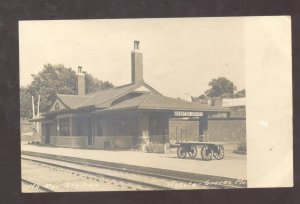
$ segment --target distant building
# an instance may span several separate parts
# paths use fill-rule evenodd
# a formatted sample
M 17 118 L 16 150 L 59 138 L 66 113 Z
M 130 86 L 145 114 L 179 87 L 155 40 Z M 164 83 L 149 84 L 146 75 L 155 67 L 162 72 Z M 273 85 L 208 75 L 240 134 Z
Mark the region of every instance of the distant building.
M 194 99 L 194 102 L 201 104 L 206 104 L 210 106 L 219 107 L 225 107 L 229 109 L 230 110 L 230 114 L 229 117 L 246 117 L 246 99 L 245 97 L 241 98 L 229 98 L 231 99 L 226 98 L 216 97 L 211 98 L 209 97 L 205 97 L 207 98 L 198 99 Z M 211 117 L 227 117 L 227 115 L 222 113 L 214 113 L 216 114 L 212 114 Z
M 223 99 L 222 104 L 223 107 L 228 107 L 230 110 L 230 117 L 246 117 L 246 99 L 245 97 L 243 98 L 225 99 Z
M 229 115 L 225 113 L 220 112 L 216 112 L 212 113 L 208 116 L 208 124 L 207 133 L 210 137 L 209 140 L 220 141 L 225 141 L 229 143 L 233 143 L 238 144 L 246 141 L 246 98 L 223 99 L 219 97 L 207 98 L 198 99 L 195 103 L 206 104 L 213 107 L 219 107 L 228 108 L 229 112 Z

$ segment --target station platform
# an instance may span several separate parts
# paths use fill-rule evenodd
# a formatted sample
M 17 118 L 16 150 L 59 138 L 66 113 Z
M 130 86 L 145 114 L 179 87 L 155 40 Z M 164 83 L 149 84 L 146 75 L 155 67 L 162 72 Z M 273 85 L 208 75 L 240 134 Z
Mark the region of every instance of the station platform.
M 199 176 L 208 180 L 208 182 L 213 181 L 223 181 L 230 180 L 231 182 L 235 182 L 235 180 L 247 180 L 247 166 L 246 155 L 235 154 L 230 151 L 225 151 L 225 156 L 223 160 L 217 160 L 203 161 L 199 155 L 194 159 L 179 159 L 176 153 L 176 149 L 169 149 L 171 150 L 169 154 L 148 153 L 130 150 L 110 150 L 65 148 L 39 145 L 27 144 L 24 141 L 21 145 L 22 154 L 33 155 L 51 155 L 57 158 L 57 156 L 70 158 L 74 160 L 88 160 L 89 162 L 110 164 L 109 165 L 144 171 L 160 171 L 166 173 L 166 174 L 179 175 L 192 178 L 192 177 Z M 244 183 L 241 187 L 247 187 Z

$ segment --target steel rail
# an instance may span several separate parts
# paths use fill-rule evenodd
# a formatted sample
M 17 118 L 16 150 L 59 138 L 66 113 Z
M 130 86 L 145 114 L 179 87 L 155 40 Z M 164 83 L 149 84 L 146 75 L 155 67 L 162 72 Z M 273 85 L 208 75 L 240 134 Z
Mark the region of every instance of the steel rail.
M 35 186 L 39 187 L 37 188 L 39 189 L 46 192 L 54 192 L 54 191 L 49 189 L 49 188 L 44 187 L 37 183 L 27 180 L 22 178 L 21 181 L 29 185 Z

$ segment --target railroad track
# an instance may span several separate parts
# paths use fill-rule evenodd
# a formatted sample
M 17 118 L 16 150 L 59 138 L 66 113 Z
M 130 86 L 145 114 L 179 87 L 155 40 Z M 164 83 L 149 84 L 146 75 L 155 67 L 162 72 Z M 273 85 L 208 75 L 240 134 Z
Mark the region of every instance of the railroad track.
M 21 180 L 23 184 L 24 183 L 27 188 L 28 189 L 23 190 L 26 192 L 26 191 L 30 192 L 34 191 L 35 192 L 55 192 L 50 189 L 40 185 L 36 183 L 22 178 Z
M 213 183 L 208 185 L 204 183 L 206 181 L 200 181 L 171 176 L 149 173 L 108 166 L 67 160 L 61 159 L 52 159 L 40 157 L 28 156 L 22 156 L 22 160 L 27 161 L 33 162 L 45 165 L 49 167 L 53 167 L 68 170 L 72 174 L 85 174 L 85 178 L 91 176 L 96 178 L 98 177 L 105 178 L 119 182 L 132 185 L 127 189 L 123 190 L 162 190 L 185 189 L 201 189 L 224 188 L 233 188 L 233 186 L 223 185 Z
M 140 190 L 139 187 L 143 186 L 141 187 L 151 190 L 169 190 L 173 189 L 163 186 L 153 184 L 141 181 L 133 180 L 122 177 L 115 176 L 103 173 L 96 172 L 82 169 L 59 164 L 55 164 L 55 163 L 38 160 L 34 159 L 22 158 L 22 160 L 25 160 L 45 165 L 47 166 L 44 166 L 53 169 L 51 170 L 55 169 L 59 171 L 64 171 L 61 169 L 69 170 L 69 173 L 78 176 L 82 176 L 88 179 L 94 180 L 99 182 L 103 181 L 102 180 L 98 178 L 106 178 L 111 181 L 111 180 L 120 181 L 124 183 L 127 183 L 132 184 L 135 186 L 137 186 L 136 190 Z M 134 188 L 130 188 L 128 189 L 132 189 Z M 37 184 L 37 185 L 41 186 L 38 184 Z

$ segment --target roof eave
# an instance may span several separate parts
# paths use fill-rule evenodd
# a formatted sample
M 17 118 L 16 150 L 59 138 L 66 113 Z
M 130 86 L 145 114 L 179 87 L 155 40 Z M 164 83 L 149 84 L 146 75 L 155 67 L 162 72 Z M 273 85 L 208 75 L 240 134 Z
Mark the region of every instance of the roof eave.
M 44 116 L 56 114 L 67 112 L 71 112 L 75 110 L 73 109 L 61 109 L 63 110 L 58 110 L 52 111 L 42 114 L 42 116 Z
M 224 109 L 213 109 L 197 108 L 191 108 L 175 107 L 158 107 L 144 106 L 140 106 L 137 108 L 141 109 L 145 109 L 158 110 L 171 110 L 175 111 L 173 110 L 184 111 L 192 111 L 213 112 L 230 112 L 230 110 Z
M 43 117 L 39 117 L 41 118 L 29 119 L 29 122 L 40 122 L 44 120 L 46 118 Z
M 97 107 L 94 105 L 88 105 L 90 106 L 85 106 L 77 107 L 76 110 L 90 109 L 93 109 Z
M 118 108 L 114 109 L 99 109 L 93 112 L 92 113 L 92 114 L 96 114 L 101 113 L 117 111 L 130 110 L 136 109 L 137 111 L 138 107 L 139 106 L 133 106 L 131 107 Z

